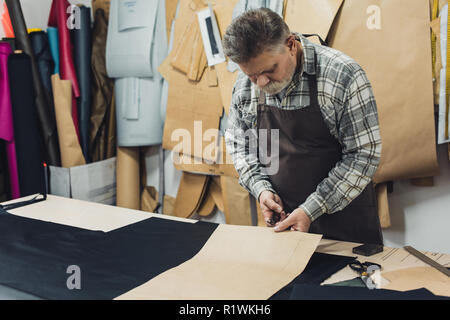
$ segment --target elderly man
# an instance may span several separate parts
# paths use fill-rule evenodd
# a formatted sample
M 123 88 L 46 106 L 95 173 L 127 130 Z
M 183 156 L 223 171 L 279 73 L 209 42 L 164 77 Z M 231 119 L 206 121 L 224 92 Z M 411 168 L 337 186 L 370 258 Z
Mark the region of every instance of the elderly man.
M 383 243 L 372 180 L 379 163 L 381 148 L 377 109 L 371 86 L 363 69 L 352 59 L 339 51 L 313 43 L 300 34 L 292 32 L 280 16 L 268 9 L 250 10 L 236 18 L 228 28 L 223 41 L 225 54 L 240 67 L 241 71 L 234 87 L 226 137 L 227 149 L 240 176 L 240 184 L 252 193 L 259 202 L 267 225 L 276 231 L 293 230 L 323 234 L 327 238 L 339 240 L 379 244 Z M 245 132 L 255 129 L 259 134 L 260 140 L 262 131 L 270 133 L 277 129 L 278 143 L 277 150 L 250 152 Z M 265 169 L 265 162 L 261 161 L 261 154 L 266 154 L 270 161 L 280 163 L 276 173 Z

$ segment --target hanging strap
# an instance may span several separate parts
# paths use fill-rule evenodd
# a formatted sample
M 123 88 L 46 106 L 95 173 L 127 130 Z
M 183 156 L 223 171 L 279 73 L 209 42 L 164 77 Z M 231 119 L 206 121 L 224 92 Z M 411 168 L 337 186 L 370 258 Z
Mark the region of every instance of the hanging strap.
M 321 35 L 315 34 L 302 34 L 305 38 L 306 36 L 306 38 L 315 36 L 318 37 L 319 41 L 320 41 L 321 45 L 328 46 L 327 42 L 323 40 L 320 36 Z
M 19 208 L 33 204 L 40 202 L 45 201 L 47 197 L 46 194 L 38 194 L 33 198 L 29 200 L 20 202 L 13 203 L 8 205 L 0 205 L 0 213 L 4 213 L 3 214 L 7 213 L 7 211 Z

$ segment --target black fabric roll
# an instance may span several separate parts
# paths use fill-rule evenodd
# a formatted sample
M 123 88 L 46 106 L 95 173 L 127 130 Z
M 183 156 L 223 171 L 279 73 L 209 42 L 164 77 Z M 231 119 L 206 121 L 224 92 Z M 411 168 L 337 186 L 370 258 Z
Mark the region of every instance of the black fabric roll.
M 77 100 L 78 113 L 79 117 L 80 141 L 82 150 L 87 163 L 91 162 L 89 146 L 90 144 L 90 123 L 92 96 L 91 60 L 92 44 L 91 13 L 91 9 L 85 6 L 80 6 L 80 28 L 72 30 L 72 40 L 74 47 L 74 57 L 77 76 L 80 88 L 80 96 Z
M 0 202 L 2 202 L 6 201 L 10 199 L 10 189 L 9 178 L 7 160 L 7 155 L 6 153 L 4 141 L 0 139 Z
M 116 125 L 114 95 L 114 79 L 107 77 L 106 64 L 106 50 L 108 26 L 108 17 L 103 9 L 97 9 L 95 13 L 92 48 L 92 56 L 91 60 L 93 79 L 92 87 L 93 93 L 93 97 L 91 115 L 91 123 L 90 144 L 92 161 L 100 161 L 116 156 Z
M 0 42 L 6 42 L 10 44 L 12 50 L 15 51 L 16 49 L 15 38 L 2 38 L 2 40 Z
M 218 225 L 202 222 L 193 224 L 156 218 L 152 218 L 109 232 L 93 231 L 0 213 L 0 284 L 29 293 L 44 299 L 69 300 L 87 299 L 92 300 L 111 300 L 143 284 L 160 274 L 187 261 L 199 252 Z M 79 267 L 80 275 L 79 283 L 82 288 L 70 290 L 67 285 L 71 276 L 67 271 L 69 267 L 75 265 Z
M 53 101 L 52 87 L 51 82 L 51 77 L 53 73 L 54 69 L 54 64 L 50 49 L 48 38 L 47 34 L 43 31 L 39 31 L 35 32 L 31 32 L 29 35 L 38 68 L 41 81 L 46 91 L 48 100 Z
M 44 178 L 42 150 L 42 141 L 39 132 L 38 116 L 36 111 L 35 96 L 33 80 L 30 76 L 32 69 L 30 57 L 23 53 L 10 55 L 8 61 L 8 72 L 10 81 L 11 101 L 13 113 L 13 118 L 19 183 L 21 196 L 26 196 L 44 192 L 44 187 L 45 183 Z
M 37 109 L 37 113 L 39 118 L 39 126 L 43 141 L 43 155 L 49 165 L 56 166 L 60 166 L 61 163 L 54 107 L 53 101 L 49 100 L 47 96 L 39 75 L 39 71 L 28 34 L 20 3 L 20 1 L 14 0 L 5 0 L 10 14 L 12 24 L 16 38 L 16 45 L 17 49 L 22 50 L 29 55 L 31 62 L 31 69 L 29 74 L 32 74 L 35 96 L 35 105 Z

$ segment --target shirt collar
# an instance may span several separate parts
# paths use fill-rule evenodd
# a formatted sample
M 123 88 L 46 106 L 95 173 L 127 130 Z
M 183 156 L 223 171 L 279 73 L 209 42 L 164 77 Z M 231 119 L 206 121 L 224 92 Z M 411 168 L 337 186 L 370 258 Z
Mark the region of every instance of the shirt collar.
M 310 75 L 315 75 L 316 73 L 315 49 L 313 43 L 309 41 L 309 40 L 299 33 L 294 33 L 297 39 L 301 42 L 303 49 L 303 68 L 302 75 L 304 71 L 305 72 Z

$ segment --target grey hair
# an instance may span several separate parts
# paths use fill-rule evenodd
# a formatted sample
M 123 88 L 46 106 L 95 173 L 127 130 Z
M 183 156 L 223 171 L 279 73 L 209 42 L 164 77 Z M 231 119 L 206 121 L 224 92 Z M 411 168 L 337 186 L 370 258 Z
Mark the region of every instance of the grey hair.
M 255 57 L 267 50 L 274 51 L 280 48 L 291 34 L 289 27 L 279 15 L 271 10 L 266 8 L 249 10 L 233 20 L 231 24 L 227 29 L 223 41 L 224 52 L 234 63 L 246 63 Z

